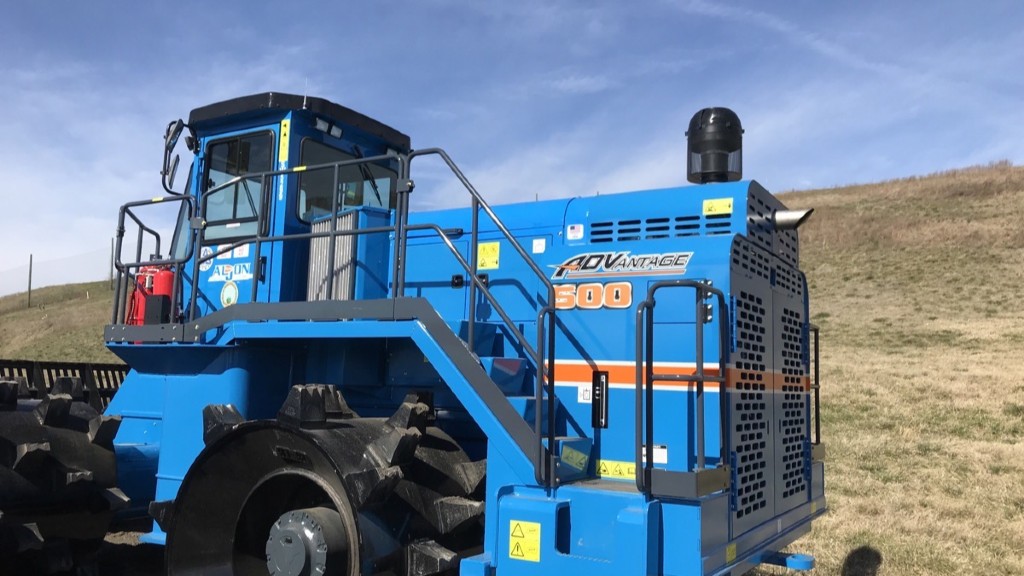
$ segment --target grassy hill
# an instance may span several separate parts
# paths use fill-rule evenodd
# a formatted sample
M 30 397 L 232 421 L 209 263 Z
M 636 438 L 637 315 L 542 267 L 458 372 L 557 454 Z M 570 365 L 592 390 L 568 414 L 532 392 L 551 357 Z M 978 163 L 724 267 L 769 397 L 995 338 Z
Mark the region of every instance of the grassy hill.
M 802 258 L 811 291 L 811 318 L 822 328 L 822 433 L 827 447 L 826 480 L 830 511 L 815 527 L 811 539 L 796 546 L 817 556 L 820 574 L 866 575 L 880 561 L 879 575 L 1024 574 L 1024 306 L 1024 168 L 997 165 L 882 183 L 785 195 L 784 201 L 792 207 L 815 207 L 815 213 L 801 231 Z
M 822 433 L 828 450 L 826 474 L 830 511 L 794 549 L 816 555 L 819 575 L 895 575 L 1024 574 L 1024 312 L 1024 168 L 996 165 L 882 183 L 789 194 L 784 199 L 792 207 L 815 207 L 815 213 L 801 231 L 803 265 L 810 283 L 812 319 L 822 327 Z M 104 283 L 47 288 L 33 294 L 33 309 L 26 310 L 24 294 L 0 298 L 0 357 L 113 361 L 101 342 L 102 325 L 108 321 L 111 294 Z M 769 569 L 761 574 L 786 573 Z
M 28 305 L 27 294 L 23 293 L 0 297 L 0 358 L 55 361 L 120 362 L 117 358 L 106 349 L 103 343 L 103 327 L 110 322 L 113 294 L 108 281 L 63 285 L 32 290 L 31 309 Z

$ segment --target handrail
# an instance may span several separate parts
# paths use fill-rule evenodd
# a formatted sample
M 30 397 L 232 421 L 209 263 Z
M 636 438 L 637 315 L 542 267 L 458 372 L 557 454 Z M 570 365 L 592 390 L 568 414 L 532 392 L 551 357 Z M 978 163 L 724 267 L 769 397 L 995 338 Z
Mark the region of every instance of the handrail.
M 531 360 L 538 361 L 539 355 L 536 349 L 530 345 L 526 338 L 518 328 L 516 328 L 515 323 L 509 316 L 480 278 L 474 275 L 470 275 L 470 281 L 480 289 L 481 293 L 493 307 L 513 335 L 521 344 Z M 451 241 L 441 228 L 435 224 L 417 224 L 407 226 L 406 230 L 432 230 L 437 232 L 442 241 L 453 255 L 458 263 L 467 273 L 471 272 L 471 265 L 465 260 Z
M 514 249 L 547 289 L 547 306 L 538 312 L 538 336 L 537 349 L 540 353 L 534 355 L 537 377 L 535 389 L 535 412 L 540 415 L 543 390 L 548 389 L 547 404 L 549 418 L 548 445 L 549 459 L 539 457 L 535 477 L 539 484 L 551 487 L 557 480 L 554 470 L 554 422 L 555 418 L 554 369 L 554 321 L 555 311 L 552 307 L 554 300 L 554 287 L 547 275 L 542 271 L 446 152 L 440 148 L 425 148 L 409 153 L 408 164 L 411 170 L 412 159 L 420 156 L 435 155 L 440 157 L 472 197 L 472 220 L 470 261 L 471 267 L 470 276 L 475 279 L 478 271 L 477 249 L 479 230 L 479 211 L 483 210 Z M 401 247 L 399 258 L 398 294 L 403 293 L 405 277 L 404 260 L 407 240 L 406 231 L 412 227 L 405 226 L 403 222 L 400 226 L 399 242 Z M 476 291 L 478 282 L 474 281 L 470 286 L 469 297 L 470 305 L 467 334 L 471 347 L 475 332 Z M 546 364 L 544 358 L 543 319 L 550 316 L 549 358 Z M 536 434 L 541 437 L 540 417 L 536 416 Z M 407 218 L 408 205 L 399 218 Z M 519 341 L 525 348 L 529 345 L 524 338 Z M 543 445 L 538 450 L 538 455 L 543 456 Z M 540 465 L 542 461 L 547 463 L 546 467 Z
M 321 164 L 239 175 L 202 193 L 204 197 L 247 180 L 259 178 L 261 182 L 261 198 L 255 234 L 221 245 L 211 254 L 193 259 L 191 291 L 187 317 L 192 322 L 197 314 L 198 280 L 201 264 L 243 245 L 254 244 L 253 255 L 254 276 L 251 299 L 257 301 L 260 272 L 261 250 L 264 244 L 314 238 L 330 238 L 328 260 L 334 262 L 335 237 L 380 233 L 395 233 L 392 297 L 397 298 L 404 294 L 406 276 L 405 261 L 409 230 L 432 230 L 436 233 L 471 279 L 469 286 L 470 310 L 468 321 L 468 340 L 471 351 L 475 335 L 477 290 L 488 301 L 536 368 L 535 405 L 535 432 L 537 436 L 538 456 L 534 475 L 538 483 L 549 486 L 556 482 L 554 446 L 555 414 L 554 370 L 555 346 L 555 328 L 554 287 L 549 279 L 443 149 L 428 148 L 405 155 L 392 153 Z M 296 173 L 330 169 L 334 170 L 334 186 L 331 190 L 337 190 L 341 167 L 384 161 L 398 161 L 397 201 L 394 225 L 352 230 L 336 230 L 339 210 L 337 193 L 332 194 L 331 226 L 328 232 L 276 235 L 268 235 L 269 212 L 268 203 L 278 185 L 274 177 Z M 479 213 L 482 209 L 541 282 L 546 290 L 547 302 L 537 313 L 537 346 L 532 345 L 479 277 L 477 255 L 479 232 Z M 466 261 L 442 229 L 434 224 L 408 225 L 409 198 L 413 185 L 409 176 L 413 157 L 438 154 L 472 196 L 472 221 L 470 262 Z M 193 248 L 201 238 L 205 210 L 202 205 L 196 207 L 194 196 L 181 196 L 190 203 L 190 220 L 198 212 L 201 224 L 193 226 L 189 237 L 188 256 L 181 260 L 165 260 L 158 263 L 177 265 L 175 272 L 192 256 Z M 548 425 L 547 444 L 548 458 L 544 458 L 541 416 L 545 390 L 547 394 Z M 328 274 L 328 294 L 333 287 L 333 274 Z M 112 324 L 118 322 L 116 305 Z
M 810 333 L 814 336 L 813 355 L 814 368 L 813 375 L 813 382 L 811 385 L 814 395 L 813 401 L 814 405 L 814 428 L 815 432 L 814 436 L 813 445 L 819 445 L 821 441 L 820 410 L 820 394 L 819 349 L 820 329 L 816 324 L 810 323 L 808 325 Z
M 171 297 L 172 314 L 177 303 L 179 286 L 182 275 L 181 266 L 192 257 L 194 249 L 194 234 L 188 234 L 186 248 L 181 258 L 156 259 L 143 260 L 141 255 L 144 231 L 152 235 L 155 240 L 157 254 L 160 254 L 160 235 L 154 230 L 145 225 L 132 210 L 132 208 L 151 205 L 162 202 L 181 202 L 188 208 L 187 221 L 191 222 L 197 208 L 195 197 L 188 195 L 175 195 L 130 202 L 120 206 L 114 256 L 114 266 L 117 271 L 111 324 L 124 322 L 124 316 L 127 312 L 127 299 L 128 295 L 126 281 L 130 281 L 132 277 L 131 270 L 149 266 L 172 266 L 174 274 Z M 139 227 L 136 249 L 136 261 L 127 263 L 122 262 L 121 257 L 125 232 L 125 216 L 132 219 Z
M 726 352 L 728 344 L 727 324 L 723 321 L 727 311 L 724 293 L 705 282 L 684 279 L 659 281 L 649 287 L 646 299 L 638 305 L 636 313 L 636 373 L 635 420 L 635 482 L 639 492 L 648 493 L 651 485 L 650 472 L 653 468 L 654 428 L 654 380 L 693 382 L 697 387 L 695 405 L 697 439 L 696 443 L 697 455 L 696 467 L 698 471 L 705 468 L 704 397 L 704 383 L 709 380 L 720 383 L 719 399 L 720 421 L 720 465 L 727 461 L 726 436 L 726 389 Z M 695 374 L 691 376 L 676 374 L 654 374 L 654 323 L 655 293 L 659 290 L 672 287 L 694 288 L 696 292 L 695 343 L 696 363 Z M 704 302 L 712 295 L 716 296 L 719 307 L 719 376 L 704 376 Z

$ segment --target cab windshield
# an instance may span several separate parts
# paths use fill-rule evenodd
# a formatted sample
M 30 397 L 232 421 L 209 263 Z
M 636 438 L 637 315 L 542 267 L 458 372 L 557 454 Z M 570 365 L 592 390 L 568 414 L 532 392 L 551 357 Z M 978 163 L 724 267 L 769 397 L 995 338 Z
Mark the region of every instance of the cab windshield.
M 370 206 L 388 209 L 394 205 L 396 175 L 393 170 L 371 163 L 342 166 L 338 172 L 337 205 L 339 210 L 347 207 Z M 332 207 L 332 189 L 335 181 L 334 168 L 302 171 L 299 178 L 299 199 L 297 205 L 298 216 L 301 221 L 310 223 L 330 214 Z M 353 155 L 310 139 L 302 141 L 300 163 L 306 167 L 354 159 Z

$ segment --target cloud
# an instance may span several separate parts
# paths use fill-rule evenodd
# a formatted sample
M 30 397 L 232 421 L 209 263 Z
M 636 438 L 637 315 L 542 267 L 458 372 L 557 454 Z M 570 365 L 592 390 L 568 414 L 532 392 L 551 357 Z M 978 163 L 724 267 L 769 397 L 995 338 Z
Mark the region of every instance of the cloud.
M 550 85 L 555 91 L 574 95 L 583 94 L 593 94 L 602 92 L 614 86 L 614 83 L 606 77 L 598 75 L 594 76 L 588 75 L 577 75 L 573 74 L 550 81 Z
M 677 5 L 681 10 L 693 14 L 739 21 L 748 26 L 764 28 L 780 34 L 790 41 L 834 62 L 856 69 L 891 76 L 899 76 L 910 72 L 891 63 L 872 61 L 836 42 L 832 41 L 820 34 L 806 29 L 795 23 L 768 12 L 738 7 L 724 3 L 713 3 L 702 0 L 691 0 Z
M 200 105 L 270 89 L 323 96 L 378 118 L 411 136 L 416 146 L 444 145 L 485 195 L 496 203 L 669 186 L 685 182 L 685 130 L 688 119 L 700 106 L 733 106 L 746 126 L 745 172 L 774 190 L 874 180 L 1003 159 L 1024 163 L 1024 142 L 1016 132 L 1024 117 L 1020 105 L 1024 79 L 1017 71 L 1024 32 L 1015 3 L 996 4 L 982 11 L 942 1 L 908 27 L 907 15 L 918 9 L 881 1 L 868 9 L 826 2 L 815 7 L 701 0 L 653 3 L 643 9 L 613 1 L 484 3 L 467 0 L 430 0 L 398 9 L 377 3 L 316 7 L 321 26 L 311 26 L 308 19 L 285 20 L 263 6 L 203 5 L 210 17 L 202 20 L 141 7 L 130 12 L 66 9 L 18 5 L 0 25 L 0 73 L 6 80 L 0 103 L 6 113 L 0 148 L 5 161 L 0 234 L 0 270 L 23 267 L 31 251 L 39 261 L 107 250 L 118 205 L 157 194 L 162 133 L 166 122 Z M 415 206 L 422 208 L 458 205 L 467 201 L 438 163 L 417 160 Z M 174 33 L 159 37 L 144 31 L 158 25 Z

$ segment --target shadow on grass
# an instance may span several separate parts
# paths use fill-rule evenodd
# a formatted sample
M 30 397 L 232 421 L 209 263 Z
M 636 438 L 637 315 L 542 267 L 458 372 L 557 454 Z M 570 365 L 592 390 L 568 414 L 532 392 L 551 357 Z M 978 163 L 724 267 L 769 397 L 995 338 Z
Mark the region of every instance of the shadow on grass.
M 862 546 L 850 552 L 846 557 L 843 564 L 841 572 L 841 576 L 877 576 L 879 568 L 882 563 L 882 556 L 879 551 L 870 546 Z

